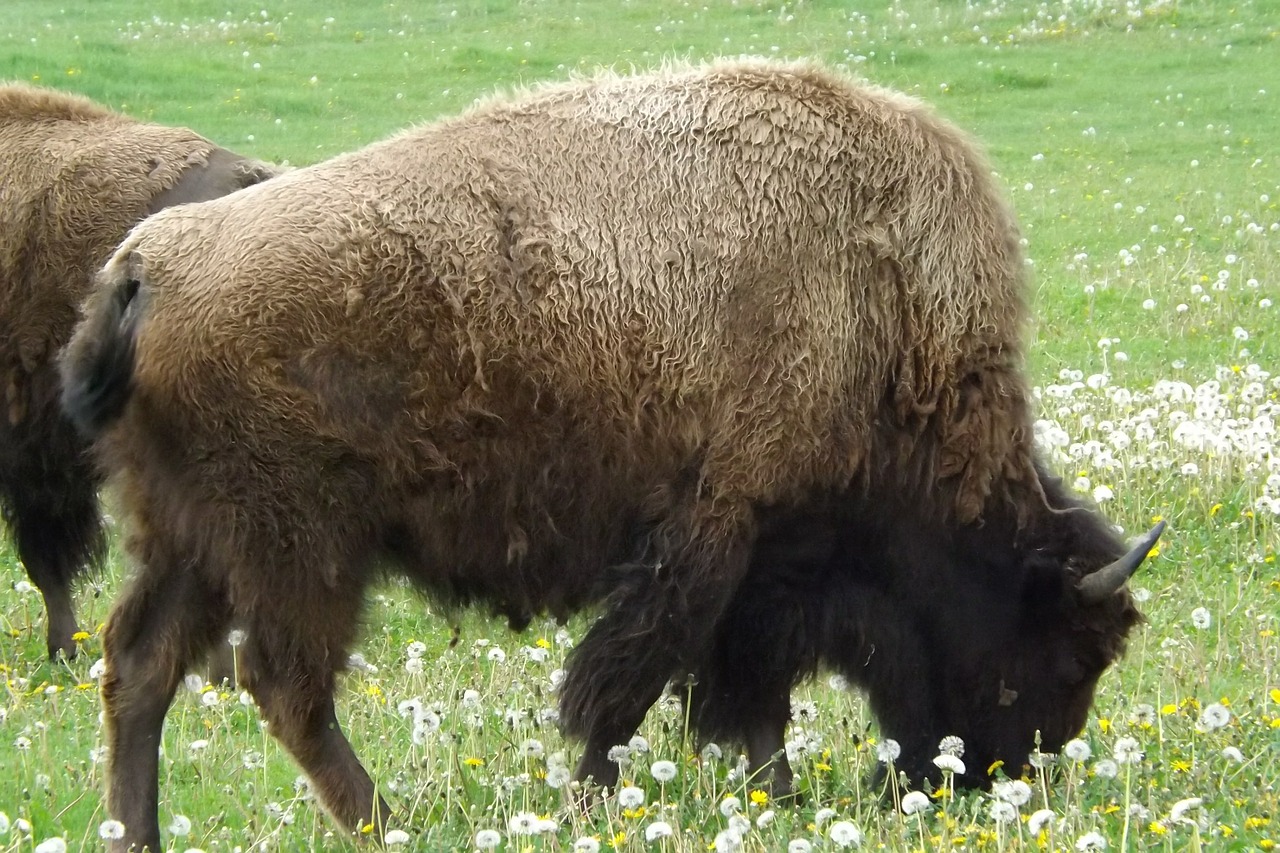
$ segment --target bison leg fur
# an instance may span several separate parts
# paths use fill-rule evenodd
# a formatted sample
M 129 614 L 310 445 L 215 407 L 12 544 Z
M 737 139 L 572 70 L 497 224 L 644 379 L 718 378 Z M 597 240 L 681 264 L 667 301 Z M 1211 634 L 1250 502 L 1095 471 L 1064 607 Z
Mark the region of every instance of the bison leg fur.
M 715 624 L 746 570 L 749 547 L 747 536 L 726 536 L 727 545 L 708 561 L 712 548 L 685 547 L 676 557 L 629 569 L 630 574 L 611 601 L 607 614 L 595 623 L 571 656 L 561 702 L 561 716 L 566 734 L 584 739 L 584 752 L 575 774 L 576 780 L 611 788 L 617 783 L 618 765 L 608 759 L 609 748 L 628 743 L 669 680 L 693 673 L 709 649 Z
M 97 561 L 106 547 L 96 497 L 90 486 L 68 486 L 64 494 L 50 497 L 57 506 L 41 501 L 33 503 L 21 495 L 12 503 L 11 522 L 15 546 L 32 582 L 42 594 L 46 612 L 46 635 L 48 654 L 51 659 L 63 655 L 71 659 L 78 649 L 74 637 L 79 630 L 73 609 L 72 586 L 75 579 L 88 565 Z
M 227 624 L 229 615 L 224 598 L 201 582 L 189 563 L 174 561 L 164 566 L 146 565 L 112 612 L 104 636 L 105 671 L 102 692 L 109 761 L 107 777 L 107 811 L 125 826 L 124 838 L 110 842 L 112 852 L 162 850 L 158 822 L 158 756 L 164 719 L 176 689 L 191 663 L 200 658 Z M 166 573 L 155 573 L 153 569 L 177 567 Z
M 295 600 L 283 603 L 279 610 L 255 613 L 246 622 L 247 638 L 242 648 L 246 653 L 239 672 L 240 679 L 254 697 L 272 735 L 286 748 L 308 776 L 319 801 L 338 823 L 354 833 L 372 826 L 374 837 L 382 838 L 391 813 L 338 723 L 334 702 L 336 668 L 347 661 L 347 650 L 358 621 L 362 593 L 357 589 L 330 596 L 328 588 L 309 590 L 315 594 L 303 604 Z

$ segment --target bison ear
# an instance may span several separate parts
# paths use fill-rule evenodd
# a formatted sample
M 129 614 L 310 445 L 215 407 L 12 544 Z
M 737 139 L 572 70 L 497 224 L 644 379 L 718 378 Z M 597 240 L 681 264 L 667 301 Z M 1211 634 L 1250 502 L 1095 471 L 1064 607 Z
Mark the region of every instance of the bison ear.
M 1095 605 L 1104 601 L 1123 587 L 1150 553 L 1166 526 L 1166 522 L 1162 520 L 1143 536 L 1138 541 L 1129 552 L 1117 560 L 1082 578 L 1075 586 L 1082 604 Z

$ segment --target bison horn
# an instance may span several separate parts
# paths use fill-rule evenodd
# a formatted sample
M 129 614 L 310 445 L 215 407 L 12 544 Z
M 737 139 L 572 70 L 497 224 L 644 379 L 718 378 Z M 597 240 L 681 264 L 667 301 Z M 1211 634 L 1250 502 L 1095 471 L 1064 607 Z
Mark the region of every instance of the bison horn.
M 1098 604 L 1121 589 L 1145 559 L 1165 528 L 1166 522 L 1162 520 L 1140 539 L 1127 554 L 1117 560 L 1080 580 L 1076 587 L 1084 604 Z

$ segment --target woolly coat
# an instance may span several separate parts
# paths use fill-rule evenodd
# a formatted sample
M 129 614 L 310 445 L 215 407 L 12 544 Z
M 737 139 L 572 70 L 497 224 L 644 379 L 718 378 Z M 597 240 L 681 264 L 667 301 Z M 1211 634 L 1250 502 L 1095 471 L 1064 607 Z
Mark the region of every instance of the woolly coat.
M 973 142 L 918 102 L 806 64 L 723 61 L 632 77 L 607 74 L 484 102 L 471 111 L 216 201 L 164 211 L 137 228 L 104 271 L 91 315 L 126 281 L 141 282 L 134 401 L 102 450 L 152 523 L 160 515 L 203 553 L 220 553 L 243 604 L 297 592 L 300 571 L 342 588 L 347 565 L 375 541 L 408 563 L 426 587 L 451 599 L 486 598 L 519 623 L 543 608 L 563 615 L 600 591 L 600 570 L 625 555 L 633 528 L 651 530 L 659 565 L 665 548 L 715 551 L 727 540 L 750 535 L 753 509 L 873 477 L 905 478 L 902 489 L 945 498 L 939 512 L 972 521 L 1000 478 L 1035 481 L 1021 368 L 1024 273 L 1016 226 Z M 267 542 L 300 564 L 263 571 L 242 559 Z

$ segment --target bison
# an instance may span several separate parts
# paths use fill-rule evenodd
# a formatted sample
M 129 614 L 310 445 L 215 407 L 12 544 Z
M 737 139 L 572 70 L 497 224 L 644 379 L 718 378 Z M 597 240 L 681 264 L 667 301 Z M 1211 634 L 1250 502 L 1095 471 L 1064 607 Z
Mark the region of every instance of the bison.
M 0 424 L 0 510 L 29 576 L 42 593 L 46 609 L 47 648 L 50 656 L 75 654 L 77 628 L 70 595 L 73 579 L 102 556 L 106 544 L 97 498 L 99 482 L 86 452 L 87 445 L 60 410 L 56 354 L 72 335 L 77 307 L 90 288 L 92 277 L 135 223 L 164 207 L 217 197 L 272 175 L 272 168 L 225 151 L 189 130 L 149 125 L 114 113 L 82 97 L 26 84 L 0 84 L 0 371 L 4 408 Z
M 818 662 L 835 665 L 872 690 L 872 705 L 917 762 L 939 733 L 989 738 L 979 747 L 1020 762 L 1037 729 L 1054 739 L 1080 726 L 1098 674 L 1114 658 L 1137 614 L 1122 585 L 1134 562 L 1096 511 L 1078 506 L 1037 466 L 1022 361 L 1025 280 L 1017 226 L 973 143 L 918 102 L 806 63 L 731 60 L 628 77 L 606 74 L 482 103 L 468 112 L 211 202 L 167 210 L 139 225 L 102 270 L 63 362 L 65 408 L 89 432 L 123 511 L 135 576 L 114 607 L 104 636 L 108 811 L 126 827 L 115 848 L 158 847 L 157 750 L 164 718 L 183 670 L 234 622 L 247 630 L 245 680 L 272 732 L 308 773 L 320 800 L 343 827 L 384 826 L 390 812 L 337 724 L 333 688 L 379 568 L 403 575 L 445 606 L 484 603 L 519 628 L 544 611 L 560 618 L 590 605 L 602 613 L 571 655 L 560 703 L 565 732 L 586 742 L 577 777 L 614 784 L 608 748 L 628 739 L 669 680 L 695 675 L 699 721 L 744 738 L 757 765 L 768 763 L 780 745 L 786 691 Z M 757 613 L 767 633 L 743 642 Z

